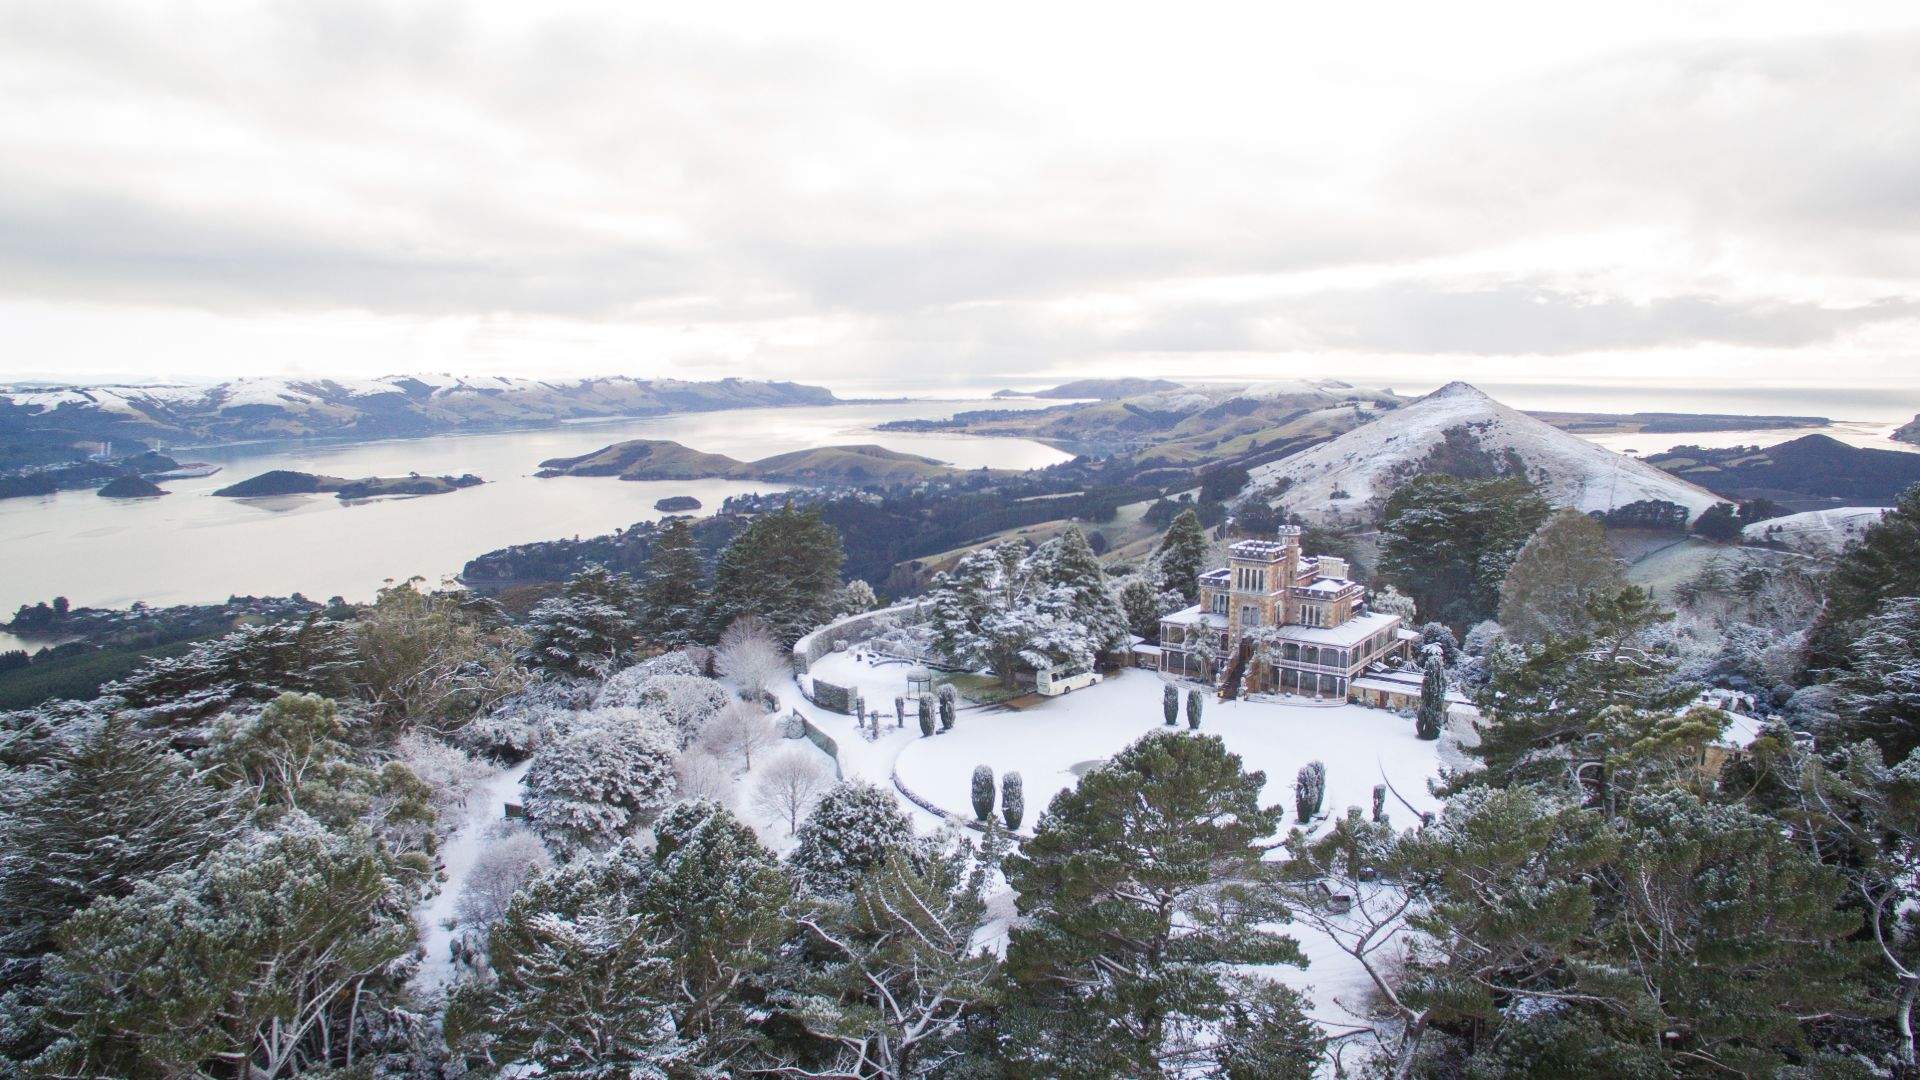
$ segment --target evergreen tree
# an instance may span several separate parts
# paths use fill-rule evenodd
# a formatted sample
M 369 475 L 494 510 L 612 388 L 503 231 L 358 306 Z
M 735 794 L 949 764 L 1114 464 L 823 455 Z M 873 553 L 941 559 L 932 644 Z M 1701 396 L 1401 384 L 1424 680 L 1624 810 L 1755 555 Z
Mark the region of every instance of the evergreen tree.
M 287 692 L 343 697 L 350 694 L 358 655 L 346 623 L 312 616 L 303 622 L 245 625 L 213 641 L 197 644 L 181 656 L 153 658 L 125 679 L 102 687 L 101 695 L 117 699 L 139 726 L 174 729 L 200 723 L 238 706 L 266 703 Z
M 674 648 L 698 642 L 703 623 L 706 603 L 703 567 L 692 531 L 685 520 L 675 518 L 668 521 L 655 537 L 650 547 L 640 589 L 642 619 L 640 631 L 644 639 L 658 645 Z
M 1548 518 L 1520 550 L 1500 586 L 1499 621 L 1513 640 L 1526 644 L 1581 634 L 1588 631 L 1587 603 L 1594 596 L 1616 593 L 1626 582 L 1620 562 L 1606 543 L 1604 530 L 1588 515 L 1565 509 Z
M 951 683 L 945 683 L 940 686 L 938 694 L 938 707 L 941 731 L 950 731 L 956 723 L 958 694 Z
M 1548 514 L 1548 505 L 1527 482 L 1517 479 L 1461 479 L 1441 474 L 1422 474 L 1395 489 L 1384 506 L 1380 539 L 1380 576 L 1410 594 L 1421 613 L 1450 625 L 1463 627 L 1493 616 L 1497 608 L 1499 587 L 1517 554 Z
M 1203 707 L 1204 703 L 1200 691 L 1192 689 L 1187 692 L 1185 709 L 1187 722 L 1190 729 L 1197 731 L 1201 724 Z
M 1010 832 L 1017 832 L 1024 820 L 1024 793 L 1023 778 L 1018 771 L 1007 771 L 1001 778 L 1001 808 L 1006 827 Z
M 1416 732 L 1419 739 L 1437 741 L 1445 724 L 1448 707 L 1447 698 L 1447 681 L 1445 667 L 1439 657 L 1430 657 L 1426 662 L 1419 703 L 1416 714 Z
M 1458 784 L 1544 783 L 1587 786 L 1597 798 L 1608 799 L 1613 775 L 1632 769 L 1630 753 L 1648 754 L 1669 762 L 1717 736 L 1723 719 L 1681 714 L 1695 695 L 1692 688 L 1674 681 L 1675 660 L 1653 642 L 1653 632 L 1673 616 L 1659 610 L 1642 590 L 1630 586 L 1614 594 L 1589 601 L 1590 635 L 1548 641 L 1521 654 L 1496 655 L 1487 684 L 1476 697 L 1482 715 L 1480 743 L 1469 751 L 1487 765 L 1484 770 L 1458 776 Z
M 930 597 L 930 623 L 935 651 L 958 663 L 992 669 L 1008 689 L 1016 685 L 1020 668 L 1036 669 L 1057 663 L 1091 668 L 1100 652 L 1125 642 L 1125 618 L 1105 586 L 1101 570 L 1078 530 L 1071 529 L 1026 555 L 1015 542 L 981 549 L 963 557 L 951 572 L 937 576 Z
M 1815 670 L 1844 668 L 1848 664 L 1850 644 L 1859 637 L 1859 624 L 1890 599 L 1920 596 L 1920 484 L 1902 493 L 1895 505 L 1854 544 L 1844 551 L 1827 580 L 1826 601 L 1811 635 L 1808 667 Z
M 39 1065 L 57 1075 L 186 1076 L 219 1073 L 275 1076 L 344 1063 L 345 1032 L 355 1007 L 377 1006 L 385 973 L 415 948 L 415 929 L 408 914 L 419 887 L 367 836 L 331 833 L 303 814 L 294 813 L 271 832 L 238 840 L 198 864 L 144 879 L 126 896 L 100 900 L 67 922 L 59 931 L 60 955 L 49 963 L 48 1023 L 61 1034 Z
M 833 617 L 844 553 L 839 531 L 823 521 L 817 507 L 798 509 L 791 506 L 757 518 L 722 551 L 716 563 L 706 620 L 709 641 L 737 618 L 750 615 L 762 618 L 784 646 Z
M 645 827 L 671 801 L 676 783 L 674 742 L 656 725 L 648 725 L 627 709 L 577 714 L 572 730 L 537 751 L 524 777 L 526 820 L 545 840 L 562 853 L 605 848 Z
M 1180 694 L 1178 689 L 1173 683 L 1169 682 L 1163 685 L 1163 713 L 1166 726 L 1173 727 L 1177 726 L 1180 709 Z
M 1853 624 L 1859 635 L 1850 650 L 1851 664 L 1834 682 L 1836 716 L 1819 733 L 1835 740 L 1872 739 L 1889 761 L 1902 761 L 1920 744 L 1920 597 L 1887 600 L 1870 616 Z
M 971 799 L 978 821 L 985 822 L 992 818 L 995 802 L 995 788 L 993 771 L 988 765 L 977 765 L 973 772 L 971 782 Z
M 894 1080 L 938 1075 L 968 1050 L 966 1022 L 993 1003 L 998 962 L 991 951 L 976 949 L 973 937 L 985 918 L 984 885 L 987 867 L 959 835 L 951 835 L 916 858 L 896 848 L 843 898 L 818 899 L 799 920 L 821 961 L 801 967 L 776 997 L 791 1003 L 791 1017 L 835 1049 L 832 1068 L 806 1071 Z
M 1716 542 L 1727 543 L 1737 540 L 1741 534 L 1741 524 L 1736 515 L 1736 507 L 1731 503 L 1719 502 L 1702 512 L 1692 525 L 1692 531 L 1697 535 Z
M 568 580 L 561 593 L 536 605 L 528 617 L 529 644 L 524 657 L 530 664 L 565 675 L 606 677 L 632 660 L 638 644 L 644 605 L 639 589 L 625 574 L 616 574 L 596 565 L 587 567 Z
M 1004 1045 L 1022 1074 L 1061 1077 L 1156 1076 L 1194 1066 L 1217 1050 L 1217 1030 L 1236 998 L 1225 971 L 1235 965 L 1303 962 L 1295 943 L 1268 928 L 1283 914 L 1249 884 L 1260 876 L 1261 843 L 1278 827 L 1279 810 L 1258 803 L 1265 776 L 1245 771 L 1219 738 L 1154 731 L 1056 797 L 1008 870 L 1023 919 L 1013 932 L 1007 955 L 1012 997 Z
M 846 896 L 861 876 L 883 862 L 892 853 L 912 844 L 912 826 L 891 795 L 869 783 L 849 781 L 840 784 L 823 795 L 796 834 L 797 841 L 789 863 L 801 886 L 818 896 Z
M 923 693 L 919 696 L 917 713 L 919 726 L 923 737 L 931 737 L 936 730 L 935 711 L 936 707 L 934 696 L 929 693 Z
M 1204 572 L 1208 546 L 1204 529 L 1194 509 L 1186 509 L 1173 519 L 1155 554 L 1155 558 L 1161 574 L 1158 590 L 1178 593 L 1187 605 L 1196 602 L 1198 597 L 1198 577 Z
M 1116 599 L 1122 611 L 1130 633 L 1151 642 L 1158 639 L 1159 623 L 1162 612 L 1159 597 L 1160 591 L 1155 583 L 1139 575 L 1126 579 L 1119 589 Z

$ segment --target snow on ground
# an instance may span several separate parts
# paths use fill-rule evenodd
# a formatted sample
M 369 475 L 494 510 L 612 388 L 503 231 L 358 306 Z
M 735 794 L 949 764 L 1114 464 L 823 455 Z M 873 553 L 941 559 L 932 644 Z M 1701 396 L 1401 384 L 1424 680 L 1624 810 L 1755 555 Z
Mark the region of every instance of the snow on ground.
M 1494 453 L 1513 448 L 1531 473 L 1545 474 L 1544 491 L 1552 503 L 1585 511 L 1604 510 L 1647 498 L 1684 504 L 1694 516 L 1721 500 L 1712 493 L 1637 460 L 1613 452 L 1501 404 L 1470 385 L 1456 382 L 1322 445 L 1253 470 L 1249 490 L 1260 490 L 1283 480 L 1292 482 L 1278 501 L 1301 514 L 1331 516 L 1362 509 L 1385 497 L 1397 475 L 1442 442 L 1447 429 L 1471 427 L 1484 447 Z
M 425 957 L 414 979 L 415 988 L 433 992 L 445 986 L 453 976 L 451 949 L 453 931 L 450 924 L 467 879 L 487 841 L 491 827 L 504 818 L 504 804 L 519 800 L 523 779 L 530 762 L 525 762 L 500 772 L 476 789 L 467 802 L 467 818 L 447 840 L 441 852 L 446 879 L 439 892 L 415 910 L 415 920 L 420 929 Z
M 971 814 L 971 774 L 976 765 L 987 764 L 998 778 L 1011 769 L 1023 773 L 1029 829 L 1054 796 L 1078 781 L 1076 772 L 1109 757 L 1148 732 L 1163 727 L 1162 680 L 1153 672 L 1134 670 L 1116 673 L 1101 683 L 1024 710 L 993 710 L 962 713 L 952 732 L 910 742 L 898 753 L 897 766 L 901 781 L 914 792 L 953 813 Z M 1416 739 L 1411 721 L 1390 712 L 1350 704 L 1329 706 L 1260 701 L 1206 701 L 1201 733 L 1220 735 L 1248 769 L 1266 773 L 1265 801 L 1292 807 L 1292 787 L 1299 768 L 1316 759 L 1327 768 L 1326 811 L 1336 815 L 1349 806 L 1370 807 L 1373 786 L 1384 781 L 1420 811 L 1438 811 L 1440 802 L 1427 791 L 1427 780 L 1437 775 L 1435 744 Z M 1413 816 L 1390 795 L 1389 812 L 1405 823 Z
M 1840 507 L 1794 514 L 1752 523 L 1743 528 L 1743 538 L 1749 542 L 1778 544 L 1794 551 L 1817 555 L 1836 554 L 1862 537 L 1870 526 L 1878 522 L 1889 507 Z
M 1077 781 L 1073 768 L 1106 758 L 1149 731 L 1163 727 L 1161 677 L 1141 669 L 1117 672 L 1100 684 L 1018 710 L 995 708 L 962 710 L 953 731 L 923 739 L 911 715 L 906 730 L 891 728 L 892 697 L 906 691 L 907 664 L 878 664 L 844 652 L 818 660 L 811 673 L 832 683 L 857 687 L 887 714 L 879 741 L 867 742 L 849 719 L 806 703 L 792 682 L 781 689 L 785 708 L 797 708 L 838 741 L 844 772 L 890 790 L 895 769 L 908 787 L 951 813 L 971 816 L 971 773 L 977 764 L 1023 772 L 1029 830 L 1055 794 Z M 1352 806 L 1370 808 L 1372 787 L 1384 778 L 1418 811 L 1437 811 L 1441 804 L 1426 788 L 1439 769 L 1438 744 L 1415 739 L 1411 721 L 1389 712 L 1352 705 L 1313 705 L 1271 700 L 1223 702 L 1209 698 L 1200 730 L 1222 737 L 1248 768 L 1266 772 L 1265 800 L 1288 806 L 1287 825 L 1293 827 L 1292 784 L 1299 767 L 1314 759 L 1326 764 L 1328 820 Z M 1256 970 L 1304 993 L 1310 1001 L 1309 1015 L 1336 1034 L 1364 1024 L 1373 986 L 1365 971 L 1328 936 L 1300 922 L 1283 929 L 1298 941 L 1310 964 L 1305 968 L 1281 966 Z M 978 934 L 981 945 L 1003 951 L 1014 914 L 1012 893 L 1002 889 L 989 898 L 991 918 Z M 900 798 L 922 833 L 941 828 L 943 821 Z M 1389 815 L 1404 828 L 1415 815 L 1390 794 Z M 1356 1046 L 1347 1056 L 1349 1065 L 1366 1050 Z

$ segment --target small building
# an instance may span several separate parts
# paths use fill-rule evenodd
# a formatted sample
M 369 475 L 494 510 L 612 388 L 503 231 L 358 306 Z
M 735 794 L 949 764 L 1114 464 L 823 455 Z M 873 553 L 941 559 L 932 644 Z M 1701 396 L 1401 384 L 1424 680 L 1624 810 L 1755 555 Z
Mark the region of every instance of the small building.
M 1424 680 L 1424 671 L 1417 667 L 1371 669 L 1354 680 L 1352 697 L 1356 702 L 1374 707 L 1403 711 L 1416 709 L 1420 702 Z M 1446 696 L 1449 717 L 1478 716 L 1477 710 L 1468 696 L 1450 685 Z
M 1339 558 L 1302 556 L 1298 527 L 1281 527 L 1275 540 L 1241 540 L 1229 547 L 1229 565 L 1203 574 L 1199 580 L 1199 603 L 1161 619 L 1161 670 L 1166 673 L 1218 684 L 1231 696 L 1244 691 L 1343 699 L 1356 694 L 1355 681 L 1370 670 L 1385 670 L 1410 656 L 1413 636 L 1397 615 L 1367 611 L 1364 587 L 1349 578 L 1347 562 Z

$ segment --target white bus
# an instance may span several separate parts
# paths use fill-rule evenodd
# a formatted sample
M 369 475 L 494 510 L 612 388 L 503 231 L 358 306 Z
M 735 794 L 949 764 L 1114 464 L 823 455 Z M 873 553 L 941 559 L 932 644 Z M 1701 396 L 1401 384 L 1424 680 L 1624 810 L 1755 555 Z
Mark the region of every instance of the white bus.
M 1053 665 L 1036 671 L 1036 690 L 1044 696 L 1056 696 L 1099 683 L 1103 680 L 1103 676 L 1087 668 L 1067 665 Z

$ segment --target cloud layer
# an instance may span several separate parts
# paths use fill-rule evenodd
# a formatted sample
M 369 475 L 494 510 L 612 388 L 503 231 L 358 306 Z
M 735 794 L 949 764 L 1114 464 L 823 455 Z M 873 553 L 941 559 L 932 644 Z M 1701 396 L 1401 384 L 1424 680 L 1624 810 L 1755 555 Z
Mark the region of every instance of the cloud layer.
M 1920 265 L 1920 20 L 1901 6 L 1836 16 L 1794 6 L 1543 13 L 1535 5 L 1355 14 L 1201 8 L 1149 24 L 1100 9 L 967 8 L 932 24 L 898 5 L 830 10 L 722 6 L 651 22 L 626 5 L 504 17 L 502 8 L 405 5 L 116 5 L 69 1 L 0 5 L 0 318 L 11 342 L 0 376 L 91 371 L 166 375 L 422 369 L 777 375 L 857 385 L 979 384 L 1093 370 L 1234 376 L 1313 370 L 1417 379 L 1466 357 L 1482 376 L 1636 371 L 1696 377 L 1915 381 Z

